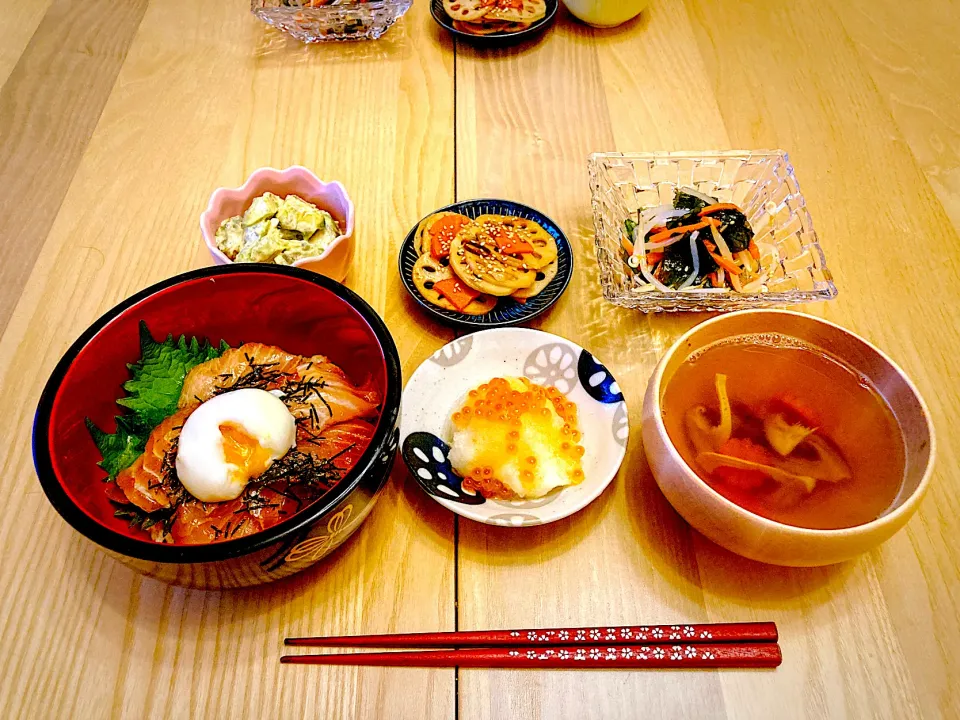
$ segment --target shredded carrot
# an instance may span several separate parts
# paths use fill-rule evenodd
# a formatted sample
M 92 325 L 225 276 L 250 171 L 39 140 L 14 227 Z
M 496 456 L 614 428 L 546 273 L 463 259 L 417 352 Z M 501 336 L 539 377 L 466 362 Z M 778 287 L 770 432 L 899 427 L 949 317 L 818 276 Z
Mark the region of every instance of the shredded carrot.
M 678 227 L 660 232 L 651 236 L 649 242 L 654 243 L 664 241 L 677 234 L 683 234 L 709 226 L 710 222 L 703 221 L 692 225 L 678 226 Z
M 647 254 L 647 261 L 648 267 L 652 267 L 661 261 L 663 257 L 664 252 L 653 252 Z
M 739 211 L 740 209 L 737 205 L 730 203 L 717 203 L 708 205 L 701 210 L 698 214 L 701 217 L 718 211 L 727 210 L 735 210 Z
M 711 241 L 704 239 L 702 243 L 708 252 L 714 252 L 716 249 L 716 245 Z
M 739 275 L 742 273 L 742 269 L 734 263 L 713 252 L 709 252 L 710 256 L 716 261 L 718 265 L 733 275 Z
M 634 251 L 634 244 L 630 239 L 623 235 L 622 242 L 622 246 L 626 251 L 628 255 L 633 255 Z
M 759 250 L 752 238 L 748 246 L 748 250 L 751 256 L 755 260 L 759 260 L 760 256 Z

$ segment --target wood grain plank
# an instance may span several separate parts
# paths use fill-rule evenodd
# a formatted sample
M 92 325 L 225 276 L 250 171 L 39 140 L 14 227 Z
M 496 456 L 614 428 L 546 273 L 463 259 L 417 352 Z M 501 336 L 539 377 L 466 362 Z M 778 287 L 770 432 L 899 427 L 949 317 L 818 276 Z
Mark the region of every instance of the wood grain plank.
M 604 361 L 621 385 L 629 406 L 632 435 L 625 464 L 610 488 L 592 505 L 571 518 L 538 528 L 496 528 L 468 522 L 460 523 L 459 568 L 460 627 L 464 629 L 690 621 L 706 617 L 691 534 L 656 489 L 640 448 L 639 427 L 645 381 L 668 337 L 691 318 L 653 319 L 609 305 L 600 295 L 586 167 L 590 151 L 698 147 L 711 136 L 723 139 L 719 111 L 695 100 L 698 83 L 707 90 L 706 77 L 695 59 L 681 59 L 679 68 L 657 60 L 661 48 L 693 39 L 684 8 L 666 3 L 654 13 L 617 31 L 594 32 L 574 22 L 564 10 L 556 26 L 540 43 L 497 52 L 458 49 L 458 193 L 461 197 L 492 196 L 527 202 L 555 219 L 569 236 L 576 253 L 576 270 L 570 287 L 552 312 L 533 325 L 581 343 Z M 633 718 L 640 707 L 653 718 L 725 717 L 722 688 L 715 673 L 493 672 L 463 670 L 460 674 L 460 713 L 468 718 Z M 672 92 L 682 84 L 690 97 Z
M 4 20 L 0 25 L 0 88 L 4 84 L 18 61 L 53 0 L 40 0 L 36 2 L 23 2 L 19 0 L 1 0 L 0 5 L 0 15 Z
M 952 0 L 937 0 L 920 3 L 872 3 L 856 0 L 852 2 L 833 2 L 829 4 L 840 19 L 847 34 L 855 46 L 865 68 L 885 103 L 903 139 L 909 147 L 956 230 L 960 230 L 960 108 L 957 103 L 956 90 L 960 82 L 960 13 Z
M 146 0 L 127 2 L 54 0 L 0 91 L 0 187 L 5 188 L 0 200 L 0 275 L 0 333 L 4 329 L 29 273 L 55 218 L 145 11 Z M 29 22 L 29 17 L 13 18 L 18 28 Z
M 0 456 L 4 486 L 11 500 L 0 521 L 0 544 L 22 561 L 0 567 L 0 634 L 8 650 L 0 662 L 0 716 L 153 717 L 356 717 L 451 718 L 455 712 L 452 670 L 341 669 L 320 673 L 278 666 L 283 636 L 312 633 L 453 629 L 453 522 L 447 513 L 419 493 L 399 467 L 367 523 L 328 562 L 272 586 L 218 594 L 172 588 L 141 578 L 105 556 L 69 529 L 43 499 L 29 460 L 29 420 L 46 374 L 77 332 L 122 297 L 200 262 L 198 217 L 217 185 L 238 185 L 257 166 L 303 163 L 325 178 L 342 180 L 359 207 L 357 268 L 348 282 L 390 320 L 399 314 L 395 254 L 404 233 L 421 213 L 453 200 L 453 84 L 451 47 L 441 45 L 421 3 L 380 43 L 303 48 L 255 21 L 245 0 L 203 3 L 186 0 L 152 1 L 0 345 L 0 386 L 10 411 L 1 419 L 12 449 Z M 410 326 L 395 334 L 406 373 L 435 349 L 437 329 Z
M 952 358 L 958 347 L 958 256 L 940 249 L 957 244 L 956 234 L 840 20 L 830 8 L 814 2 L 799 2 L 772 7 L 705 0 L 688 2 L 721 111 L 733 144 L 748 147 L 780 146 L 789 149 L 840 290 L 840 298 L 823 309 L 824 315 L 876 342 L 904 366 L 926 396 L 940 438 L 952 438 L 960 428 L 960 417 L 951 394 L 943 394 L 944 382 L 955 375 Z M 957 534 L 959 476 L 953 444 L 943 441 L 931 493 L 908 528 L 875 552 L 836 569 L 829 579 L 817 573 L 742 566 L 699 548 L 711 610 L 725 617 L 748 606 L 757 596 L 735 579 L 747 573 L 772 590 L 771 603 L 797 596 L 796 612 L 774 611 L 785 635 L 809 646 L 799 656 L 815 664 L 802 670 L 806 678 L 817 677 L 813 705 L 799 705 L 797 716 L 832 717 L 836 715 L 885 717 L 950 716 L 960 711 L 960 695 L 949 679 L 958 673 L 958 643 L 944 639 L 960 637 L 956 601 L 959 584 L 957 547 L 942 540 Z M 787 686 L 761 703 L 749 683 L 724 682 L 735 716 L 756 717 L 783 711 L 782 698 L 791 696 Z M 763 83 L 744 83 L 740 69 L 763 67 Z M 904 237 L 917 238 L 908 261 L 900 261 Z M 827 596 L 803 590 L 808 582 L 824 582 Z M 919 48 L 926 36 L 913 31 L 908 42 Z M 841 636 L 850 641 L 834 644 L 826 638 Z M 792 709 L 805 699 L 795 694 Z

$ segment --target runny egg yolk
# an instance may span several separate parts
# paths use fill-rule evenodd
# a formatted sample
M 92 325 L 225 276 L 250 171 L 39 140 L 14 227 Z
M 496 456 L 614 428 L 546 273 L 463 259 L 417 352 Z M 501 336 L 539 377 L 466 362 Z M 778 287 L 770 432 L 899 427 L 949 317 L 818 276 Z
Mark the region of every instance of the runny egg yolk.
M 179 437 L 175 464 L 178 477 L 186 491 L 202 502 L 223 502 L 239 497 L 250 480 L 259 476 L 296 445 L 296 421 L 282 401 L 270 393 L 259 389 L 248 388 L 224 393 L 209 399 L 194 410 L 185 421 Z
M 464 405 L 451 417 L 454 428 L 450 457 L 453 468 L 464 478 L 463 487 L 488 497 L 505 498 L 540 498 L 554 488 L 581 482 L 584 476 L 581 460 L 585 453 L 579 428 L 576 405 L 555 388 L 541 387 L 524 378 L 497 378 L 470 391 Z
M 231 466 L 231 480 L 245 484 L 252 478 L 257 478 L 272 464 L 273 458 L 272 453 L 260 445 L 256 438 L 246 432 L 238 425 L 231 423 L 224 423 L 218 426 L 222 437 L 222 446 L 225 461 Z

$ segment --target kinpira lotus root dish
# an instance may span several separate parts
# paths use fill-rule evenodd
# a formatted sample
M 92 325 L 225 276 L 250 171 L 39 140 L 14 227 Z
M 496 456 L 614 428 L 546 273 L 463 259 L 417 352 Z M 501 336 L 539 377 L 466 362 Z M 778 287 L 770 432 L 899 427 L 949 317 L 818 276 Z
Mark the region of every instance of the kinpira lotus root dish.
M 531 219 L 486 213 L 474 219 L 455 212 L 440 212 L 429 216 L 420 223 L 414 236 L 414 247 L 419 257 L 413 267 L 412 278 L 414 285 L 422 297 L 433 306 L 467 315 L 483 315 L 494 309 L 499 301 L 507 299 L 524 303 L 540 294 L 556 276 L 558 271 L 558 249 L 556 241 L 541 225 Z
M 746 510 L 777 522 L 812 529 L 839 529 L 865 524 L 883 515 L 893 504 L 900 491 L 905 473 L 905 443 L 894 413 L 868 379 L 826 351 L 786 335 L 765 333 L 732 337 L 698 351 L 680 366 L 665 388 L 662 404 L 663 420 L 671 440 L 689 467 L 714 490 Z
M 283 265 L 289 265 L 303 258 L 320 256 L 341 233 L 338 223 L 328 212 L 294 194 L 283 197 L 267 192 L 253 200 L 243 214 L 223 220 L 216 232 L 216 246 L 233 262 L 270 262 Z
M 460 32 L 478 36 L 516 33 L 527 29 L 546 16 L 547 9 L 545 0 L 443 0 L 444 10 L 453 22 L 453 27 Z
M 88 419 L 86 424 L 102 457 L 101 467 L 107 475 L 102 490 L 116 507 L 115 516 L 126 520 L 137 533 L 158 543 L 203 544 L 248 536 L 287 519 L 336 486 L 361 456 L 371 441 L 380 412 L 381 397 L 371 388 L 355 386 L 341 369 L 322 355 L 303 356 L 287 353 L 281 348 L 253 342 L 234 348 L 182 337 L 156 341 L 141 322 L 141 359 L 131 366 L 132 378 L 123 385 L 126 393 L 117 403 L 127 411 L 116 417 L 116 433 L 107 434 Z

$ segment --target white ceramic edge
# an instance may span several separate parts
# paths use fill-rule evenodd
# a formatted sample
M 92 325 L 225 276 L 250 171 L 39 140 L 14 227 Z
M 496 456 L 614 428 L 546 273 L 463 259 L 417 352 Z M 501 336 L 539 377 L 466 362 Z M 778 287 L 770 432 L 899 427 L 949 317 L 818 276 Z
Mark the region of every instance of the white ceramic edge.
M 319 179 L 310 169 L 300 165 L 295 165 L 282 170 L 271 167 L 259 168 L 249 175 L 245 182 L 237 188 L 219 187 L 211 195 L 206 208 L 200 217 L 201 234 L 208 249 L 220 264 L 230 264 L 234 262 L 217 247 L 214 239 L 208 237 L 205 227 L 205 219 L 211 215 L 222 196 L 229 193 L 249 194 L 255 176 L 274 174 L 279 177 L 284 177 L 292 171 L 299 171 L 305 173 L 323 189 L 332 188 L 340 192 L 345 202 L 347 210 L 346 217 L 346 229 L 331 242 L 321 255 L 304 257 L 293 262 L 292 266 L 300 266 L 305 263 L 324 259 L 331 254 L 333 249 L 352 236 L 355 224 L 355 205 L 340 180 L 327 182 Z
M 936 442 L 935 429 L 926 403 L 913 382 L 902 369 L 887 354 L 859 335 L 833 322 L 802 312 L 772 308 L 734 311 L 708 320 L 695 326 L 682 335 L 667 351 L 661 359 L 649 381 L 647 392 L 652 394 L 657 410 L 652 416 L 658 434 L 667 441 L 663 443 L 670 456 L 686 474 L 715 500 L 748 522 L 757 524 L 766 531 L 774 531 L 790 534 L 798 538 L 856 537 L 869 534 L 888 525 L 895 525 L 905 516 L 902 524 L 916 511 L 928 488 L 932 475 L 936 457 Z M 665 368 L 670 359 L 691 336 L 705 327 L 740 315 L 760 313 L 769 314 L 790 314 L 830 326 L 857 339 L 879 355 L 902 379 L 918 401 L 929 432 L 930 442 L 929 458 L 921 480 L 917 487 L 898 508 L 870 522 L 848 528 L 834 529 L 812 529 L 780 523 L 748 511 L 728 499 L 708 485 L 690 468 L 671 442 L 663 421 L 660 403 L 662 379 Z
M 563 519 L 581 511 L 593 502 L 608 488 L 619 472 L 625 458 L 630 435 L 629 408 L 624 397 L 622 403 L 626 411 L 626 425 L 627 435 L 620 449 L 619 459 L 607 478 L 598 483 L 595 491 L 584 495 L 582 503 L 554 513 L 544 512 L 545 518 L 538 522 L 517 526 L 500 524 L 481 517 L 474 516 L 468 513 L 471 507 L 427 493 L 417 484 L 421 492 L 455 513 L 470 520 L 495 527 L 539 527 Z M 578 343 L 558 335 L 531 328 L 508 327 L 504 328 L 492 328 L 472 333 L 473 336 L 490 333 L 535 333 L 548 338 L 554 338 L 570 344 L 574 349 L 585 350 Z M 431 362 L 433 355 L 460 339 L 455 339 L 445 344 L 419 365 L 407 382 L 407 386 L 413 383 L 418 374 Z M 399 444 L 401 448 L 406 437 L 403 433 L 401 423 L 401 435 Z

